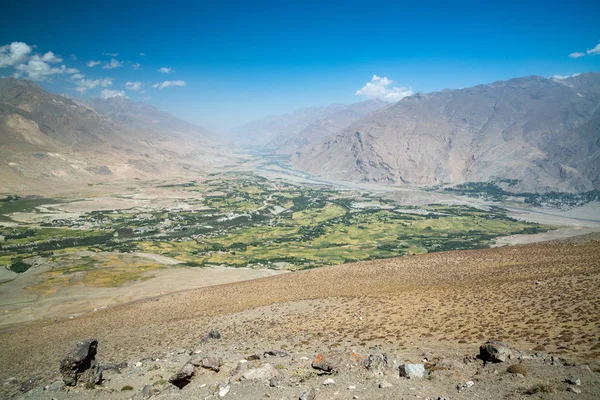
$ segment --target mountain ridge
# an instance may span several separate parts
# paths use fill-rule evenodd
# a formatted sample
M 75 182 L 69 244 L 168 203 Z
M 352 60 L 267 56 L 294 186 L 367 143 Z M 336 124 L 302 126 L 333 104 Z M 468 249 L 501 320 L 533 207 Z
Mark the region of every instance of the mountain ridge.
M 421 185 L 457 184 L 472 181 L 491 181 L 495 179 L 520 179 L 514 190 L 550 191 L 582 191 L 600 187 L 594 160 L 598 160 L 600 131 L 597 124 L 600 107 L 600 73 L 587 73 L 564 79 L 544 78 L 535 76 L 519 78 L 464 89 L 439 91 L 427 94 L 417 93 L 360 120 L 311 146 L 296 149 L 292 158 L 294 167 L 316 174 L 340 179 Z
M 22 190 L 48 186 L 48 181 L 77 183 L 103 181 L 108 179 L 153 178 L 210 170 L 215 162 L 230 157 L 228 150 L 207 131 L 142 103 L 135 103 L 126 98 L 81 100 L 49 93 L 33 82 L 14 78 L 2 78 L 0 83 L 0 182 L 3 189 Z

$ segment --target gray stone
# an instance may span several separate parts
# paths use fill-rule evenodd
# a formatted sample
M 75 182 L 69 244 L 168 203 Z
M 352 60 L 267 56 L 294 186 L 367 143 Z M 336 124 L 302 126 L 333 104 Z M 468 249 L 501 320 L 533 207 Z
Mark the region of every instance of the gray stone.
M 260 360 L 261 358 L 262 357 L 258 354 L 253 354 L 255 355 L 251 355 L 247 357 L 246 358 L 247 361 L 251 361 Z
M 331 378 L 326 379 L 322 384 L 326 386 L 335 384 L 335 380 Z
M 188 363 L 190 363 L 197 367 L 202 365 L 202 361 L 205 357 L 205 356 L 199 353 L 192 356 L 188 361 Z
M 22 383 L 20 387 L 20 391 L 24 393 L 27 392 L 28 392 L 33 389 L 35 383 L 38 379 L 37 377 L 33 376 L 32 376 Z
M 399 367 L 399 372 L 401 377 L 410 378 L 424 378 L 426 373 L 424 364 L 404 364 Z
M 98 342 L 94 339 L 88 339 L 77 342 L 75 349 L 66 355 L 60 362 L 60 372 L 63 378 L 65 385 L 70 386 L 77 385 L 78 376 L 95 365 L 95 357 L 97 350 Z
M 169 382 L 180 389 L 181 389 L 190 383 L 195 371 L 194 365 L 190 363 L 186 363 L 178 372 L 169 378 Z
M 567 391 L 574 392 L 572 393 L 578 394 L 582 394 L 581 389 L 571 386 L 567 388 Z
M 278 377 L 274 377 L 270 379 L 269 380 L 269 386 L 272 387 L 281 387 L 281 379 Z
M 100 366 L 96 366 L 91 369 L 91 373 L 90 375 L 89 382 L 94 384 L 97 385 L 101 384 L 103 379 L 103 371 L 101 367 Z
M 264 356 L 270 356 L 285 357 L 289 354 L 280 350 L 270 350 L 265 352 L 264 351 Z
M 278 376 L 278 372 L 276 368 L 272 365 L 268 363 L 259 368 L 249 369 L 242 374 L 242 378 L 246 380 L 268 380 L 277 376 Z
M 581 385 L 581 381 L 578 377 L 570 376 L 565 378 L 565 382 L 572 385 L 579 386 Z
M 209 341 L 211 339 L 221 339 L 221 335 L 219 331 L 215 329 L 212 329 L 212 330 L 208 332 L 208 334 L 204 336 L 201 340 L 201 343 L 205 343 Z
M 211 370 L 215 372 L 219 372 L 220 368 L 223 364 L 222 360 L 220 358 L 212 357 L 206 357 L 202 359 L 201 367 L 203 368 Z
M 302 391 L 299 397 L 299 400 L 314 400 L 316 397 L 316 393 L 314 388 L 311 387 L 307 389 Z
M 480 352 L 479 357 L 484 361 L 497 363 L 506 361 L 511 358 L 512 352 L 510 348 L 504 343 L 497 341 L 489 341 L 480 346 Z

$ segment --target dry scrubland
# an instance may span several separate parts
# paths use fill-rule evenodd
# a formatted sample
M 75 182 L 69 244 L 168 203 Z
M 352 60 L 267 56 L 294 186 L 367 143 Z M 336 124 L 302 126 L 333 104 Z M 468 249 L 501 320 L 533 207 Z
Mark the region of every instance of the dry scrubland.
M 301 347 L 306 351 L 350 345 L 368 346 L 380 344 L 393 346 L 400 352 L 425 346 L 474 352 L 484 339 L 497 337 L 521 349 L 534 349 L 575 359 L 585 359 L 595 362 L 600 358 L 600 235 L 596 234 L 563 241 L 493 249 L 439 253 L 326 267 L 250 281 L 180 292 L 116 307 L 70 320 L 32 324 L 0 332 L 0 378 L 56 375 L 59 360 L 78 338 L 96 337 L 100 342 L 99 357 L 104 361 L 122 362 L 182 347 L 194 347 L 209 328 L 218 328 L 224 337 L 223 345 L 245 345 L 258 337 L 265 342 L 286 343 L 287 352 Z

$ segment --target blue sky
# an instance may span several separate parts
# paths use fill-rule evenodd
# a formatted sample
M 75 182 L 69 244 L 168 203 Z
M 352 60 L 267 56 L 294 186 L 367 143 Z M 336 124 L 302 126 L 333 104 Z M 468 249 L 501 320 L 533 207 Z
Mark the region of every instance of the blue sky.
M 315 1 L 311 0 L 178 2 L 150 1 L 8 1 L 3 2 L 0 18 L 0 46 L 7 45 L 0 53 L 0 76 L 10 76 L 14 74 L 35 79 L 50 91 L 84 97 L 121 94 L 145 102 L 216 131 L 223 130 L 258 117 L 287 112 L 306 106 L 356 102 L 377 96 L 392 101 L 412 92 L 429 92 L 446 88 L 459 88 L 527 75 L 554 76 L 600 70 L 600 47 L 593 51 L 600 42 L 600 2 L 596 0 L 547 1 L 385 1 Z M 31 49 L 9 46 L 14 42 L 23 43 Z M 163 67 L 171 69 L 168 73 L 158 72 Z M 91 68 L 90 61 L 101 62 Z

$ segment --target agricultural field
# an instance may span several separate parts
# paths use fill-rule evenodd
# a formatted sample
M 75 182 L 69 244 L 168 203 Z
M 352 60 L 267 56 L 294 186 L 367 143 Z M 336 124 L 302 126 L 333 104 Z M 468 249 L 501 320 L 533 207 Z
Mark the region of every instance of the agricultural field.
M 92 261 L 68 263 L 73 253 L 84 252 L 114 254 L 141 252 L 169 257 L 184 265 L 197 267 L 220 266 L 297 270 L 356 261 L 378 259 L 439 251 L 488 247 L 494 238 L 506 235 L 541 232 L 551 229 L 547 226 L 519 221 L 507 217 L 503 209 L 495 207 L 485 210 L 463 206 L 428 205 L 419 207 L 402 205 L 378 195 L 357 190 L 340 190 L 330 186 L 295 184 L 282 180 L 268 180 L 252 173 L 228 173 L 212 175 L 203 180 L 178 184 L 156 183 L 151 189 L 165 198 L 175 191 L 179 197 L 166 205 L 155 202 L 149 204 L 64 214 L 60 218 L 44 217 L 45 213 L 59 207 L 67 207 L 81 200 L 7 197 L 0 202 L 1 221 L 11 221 L 0 226 L 0 266 L 21 274 L 33 265 L 48 261 L 58 266 L 50 272 L 52 279 L 63 279 L 83 269 L 91 276 L 82 281 L 97 285 L 108 285 L 141 278 L 140 270 L 152 270 L 156 265 L 131 265 L 131 272 L 121 266 L 115 269 L 115 261 L 102 256 Z M 11 216 L 28 212 L 42 214 L 30 222 L 12 221 Z M 112 268 L 117 277 L 108 282 L 100 276 L 104 268 Z M 125 200 L 140 194 L 132 193 L 119 198 Z

